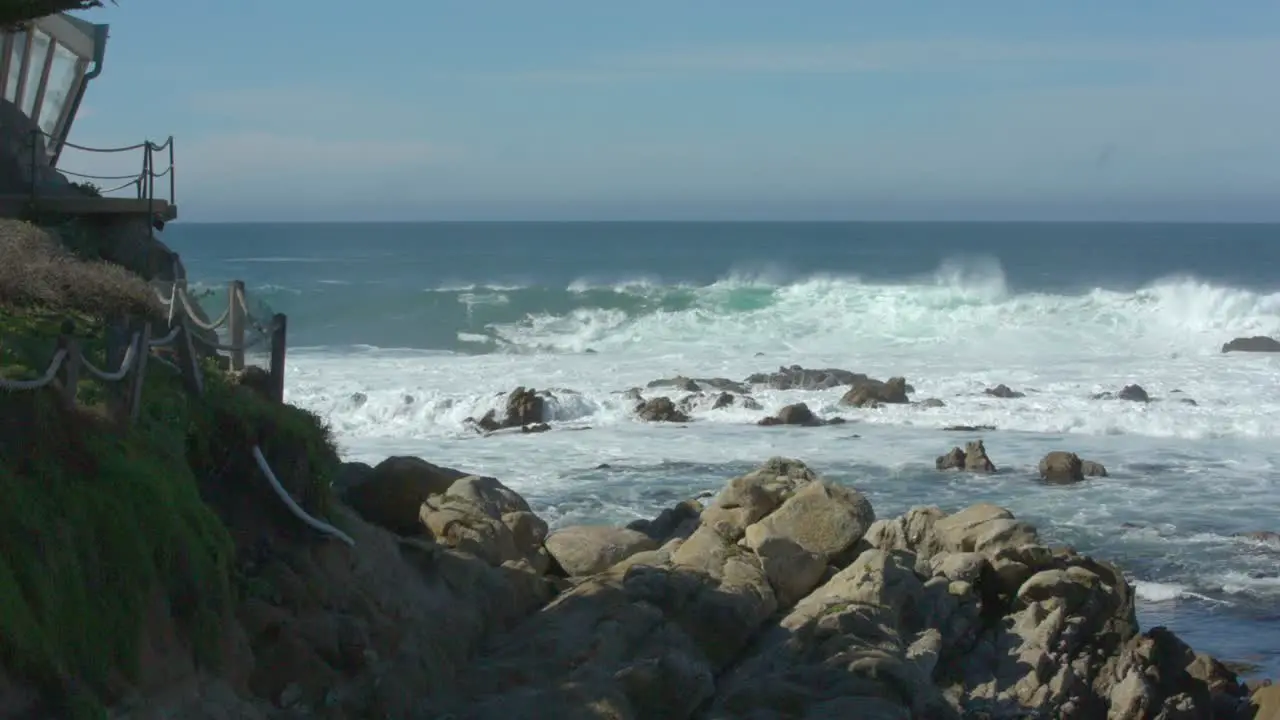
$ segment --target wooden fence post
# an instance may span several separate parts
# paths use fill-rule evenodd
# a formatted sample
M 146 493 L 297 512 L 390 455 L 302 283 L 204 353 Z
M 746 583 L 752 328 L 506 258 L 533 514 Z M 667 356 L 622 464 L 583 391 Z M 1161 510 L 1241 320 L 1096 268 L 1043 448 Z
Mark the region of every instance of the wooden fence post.
M 236 372 L 243 371 L 245 364 L 245 355 L 244 351 L 246 315 L 243 300 L 245 296 L 244 283 L 240 280 L 234 280 L 229 285 L 228 298 L 229 304 L 228 329 L 232 348 L 229 359 L 231 371 Z
M 57 348 L 66 351 L 66 356 L 63 362 L 61 373 L 63 399 L 68 408 L 75 408 L 77 401 L 77 393 L 81 359 L 78 341 L 73 337 L 64 334 L 59 336 Z
M 106 349 L 104 370 L 108 373 L 116 372 L 126 355 L 131 335 L 128 317 L 109 317 L 104 328 Z M 117 420 L 123 420 L 127 415 L 127 383 L 118 386 L 114 383 L 105 383 L 104 391 L 108 408 L 112 417 Z
M 272 327 L 270 367 L 270 376 L 272 392 L 272 397 L 278 402 L 283 402 L 287 340 L 287 315 L 277 313 L 273 316 Z
M 185 314 L 179 316 L 178 324 L 179 330 L 175 340 L 182 377 L 188 391 L 197 396 L 203 396 L 203 383 L 202 372 L 197 360 L 192 338 Z
M 136 349 L 137 355 L 132 373 L 131 382 L 128 398 L 129 422 L 136 425 L 140 416 L 142 395 L 147 367 L 147 361 L 150 354 L 151 323 L 145 320 L 138 323 L 138 344 Z

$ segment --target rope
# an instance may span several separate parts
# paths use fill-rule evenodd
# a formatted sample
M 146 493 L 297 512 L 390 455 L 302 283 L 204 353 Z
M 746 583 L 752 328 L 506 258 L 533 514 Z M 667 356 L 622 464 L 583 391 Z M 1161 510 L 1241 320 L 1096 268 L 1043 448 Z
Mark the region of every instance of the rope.
M 272 489 L 291 512 L 295 516 L 309 526 L 323 533 L 336 538 L 354 547 L 355 541 L 349 536 L 338 529 L 307 514 L 283 487 L 270 467 L 259 446 L 255 445 L 252 450 L 254 458 L 259 468 L 266 477 Z
M 9 391 L 22 391 L 39 389 L 50 383 L 55 377 L 67 355 L 67 350 L 63 348 L 57 351 L 44 375 L 39 379 L 25 381 L 0 379 L 0 388 Z
M 124 379 L 131 368 L 136 358 L 136 351 L 139 344 L 140 335 L 135 333 L 118 370 L 108 373 L 94 366 L 83 354 L 81 358 L 83 366 L 93 375 L 104 382 L 116 382 Z
M 169 334 L 162 338 L 150 340 L 149 345 L 151 348 L 164 347 L 173 344 L 180 330 L 180 326 L 175 326 L 170 332 Z
M 185 292 L 178 292 L 175 287 L 175 292 L 181 299 L 187 318 L 196 326 L 201 329 L 209 331 L 213 331 L 224 325 L 229 318 L 231 308 L 230 304 L 217 321 L 207 324 L 198 319 Z
M 139 184 L 140 178 L 136 178 L 123 184 L 109 189 L 99 190 L 100 194 L 104 196 L 109 194 Z
M 64 175 L 86 179 L 103 180 L 116 180 L 129 179 L 136 180 L 142 174 L 123 175 L 117 176 L 104 176 L 85 174 L 75 172 L 62 169 L 58 169 L 58 172 Z

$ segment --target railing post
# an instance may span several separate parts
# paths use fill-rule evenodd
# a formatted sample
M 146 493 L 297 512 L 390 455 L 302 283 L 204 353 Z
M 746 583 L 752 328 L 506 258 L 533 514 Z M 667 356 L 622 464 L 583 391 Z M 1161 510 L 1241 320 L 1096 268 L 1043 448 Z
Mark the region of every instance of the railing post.
M 38 128 L 33 128 L 29 135 L 29 141 L 31 145 L 30 162 L 30 201 L 34 212 L 38 194 L 38 178 L 37 165 L 38 145 L 37 138 Z
M 107 321 L 104 333 L 106 346 L 105 365 L 106 372 L 113 372 L 118 369 L 127 353 L 129 339 L 131 338 L 129 320 L 123 317 L 110 317 Z M 112 418 L 123 419 L 127 413 L 127 385 L 117 386 L 113 383 L 108 383 L 105 391 Z
M 176 195 L 175 190 L 176 186 L 175 173 L 176 175 L 175 162 L 175 155 L 174 140 L 172 136 L 169 137 L 169 160 L 170 194 L 169 201 L 171 209 L 176 203 Z
M 270 366 L 270 376 L 272 396 L 277 402 L 283 402 L 284 393 L 285 365 L 287 345 L 287 316 L 283 314 L 274 314 L 272 322 L 272 328 Z
M 177 345 L 178 359 L 181 366 L 183 380 L 189 392 L 197 396 L 203 396 L 203 381 L 202 372 L 197 359 L 189 327 L 186 321 L 186 314 L 178 315 L 179 331 L 175 339 Z
M 228 297 L 229 306 L 228 317 L 228 329 L 232 348 L 229 359 L 231 371 L 236 372 L 243 371 L 245 364 L 245 332 L 246 316 L 243 298 L 245 290 L 243 281 L 239 280 L 229 282 Z
M 61 376 L 63 399 L 68 408 L 74 408 L 76 404 L 81 358 L 79 344 L 77 340 L 69 335 L 63 334 L 58 337 L 58 349 L 66 351 L 66 355 L 60 372 Z
M 139 323 L 138 334 L 138 345 L 136 349 L 137 355 L 132 373 L 131 384 L 129 388 L 129 423 L 136 425 L 140 416 L 143 389 L 147 370 L 147 361 L 150 355 L 151 323 L 144 320 Z

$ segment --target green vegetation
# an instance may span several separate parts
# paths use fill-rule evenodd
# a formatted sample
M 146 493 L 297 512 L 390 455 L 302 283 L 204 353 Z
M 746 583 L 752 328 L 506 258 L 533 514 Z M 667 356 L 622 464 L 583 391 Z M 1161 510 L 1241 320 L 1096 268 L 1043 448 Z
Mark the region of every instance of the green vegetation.
M 101 707 L 126 689 L 139 672 L 138 642 L 149 614 L 154 618 L 157 597 L 167 600 L 170 616 L 188 640 L 199 663 L 217 666 L 220 626 L 244 588 L 236 588 L 235 551 L 227 526 L 244 522 L 227 511 L 229 499 L 250 498 L 254 506 L 274 510 L 279 502 L 258 497 L 266 488 L 248 450 L 258 442 L 282 481 L 312 513 L 323 514 L 329 503 L 329 483 L 340 462 L 326 428 L 313 413 L 269 401 L 249 387 L 238 385 L 207 360 L 204 397 L 187 394 L 178 371 L 155 360 L 148 364 L 140 420 L 133 428 L 119 422 L 106 409 L 110 393 L 125 386 L 82 378 L 77 389 L 77 408 L 67 407 L 57 390 L 0 392 L 0 578 L 0 668 L 65 703 L 59 716 L 101 717 Z M 103 318 L 90 310 L 104 305 L 86 296 L 77 308 L 64 301 L 54 308 L 0 302 L 0 378 L 28 379 L 42 376 L 69 319 L 87 357 L 104 368 Z

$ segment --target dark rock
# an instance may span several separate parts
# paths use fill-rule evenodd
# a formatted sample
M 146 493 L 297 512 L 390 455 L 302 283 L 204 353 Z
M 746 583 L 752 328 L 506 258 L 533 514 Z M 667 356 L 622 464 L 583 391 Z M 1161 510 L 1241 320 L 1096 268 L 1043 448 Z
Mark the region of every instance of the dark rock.
M 482 431 L 488 432 L 545 423 L 545 398 L 535 390 L 521 386 L 508 393 L 503 415 L 500 420 L 495 410 L 488 411 L 480 419 L 468 418 L 468 421 Z M 407 402 L 413 402 L 410 397 Z
M 670 398 L 663 396 L 641 402 L 636 406 L 635 413 L 643 420 L 649 422 L 688 422 L 690 419 L 688 415 L 678 409 L 675 404 Z
M 1280 352 L 1280 340 L 1264 336 L 1253 336 L 1236 338 L 1224 344 L 1221 349 L 1221 353 L 1236 352 L 1265 352 L 1269 353 Z
M 994 387 L 985 389 L 984 394 L 994 397 L 1009 399 L 1025 397 L 1025 393 L 1015 391 L 1004 384 L 1000 384 Z
M 943 431 L 956 432 L 969 432 L 992 431 L 998 429 L 994 426 L 990 425 L 954 425 L 943 428 Z
M 945 402 L 937 398 L 928 398 L 920 402 L 920 406 L 927 408 L 939 408 L 946 407 Z
M 758 424 L 762 426 L 791 425 L 814 427 L 828 424 L 813 413 L 806 403 L 795 403 L 781 408 L 775 415 L 761 419 Z
M 965 449 L 955 447 L 948 453 L 937 458 L 934 464 L 938 470 L 947 470 L 954 469 L 977 473 L 993 473 L 998 470 L 987 454 L 982 440 L 968 442 Z
M 1040 476 L 1043 480 L 1053 483 L 1070 483 L 1079 482 L 1084 479 L 1083 462 L 1077 454 L 1064 451 L 1052 451 L 1044 456 L 1039 463 L 1038 468 Z
M 1107 469 L 1100 463 L 1089 460 L 1081 460 L 1081 472 L 1084 477 L 1108 477 Z
M 844 385 L 855 386 L 862 384 L 883 385 L 880 381 L 863 374 L 835 368 L 817 369 L 806 369 L 798 365 L 787 367 L 781 367 L 775 373 L 757 373 L 748 377 L 744 382 L 754 385 L 763 385 L 776 389 L 822 390 Z M 915 392 L 913 387 L 906 385 L 904 390 L 908 393 Z
M 672 388 L 694 393 L 700 393 L 704 391 L 726 391 L 741 394 L 749 394 L 750 390 L 745 384 L 725 378 L 690 378 L 682 376 L 677 376 L 673 378 L 660 379 L 652 381 L 647 384 L 648 389 L 661 388 Z
M 903 377 L 894 377 L 882 383 L 878 381 L 869 381 L 854 385 L 840 400 L 841 404 L 855 407 L 872 408 L 876 407 L 883 403 L 896 404 L 908 403 L 907 390 L 907 383 Z
M 523 433 L 539 433 L 548 431 L 550 428 L 549 424 L 543 422 L 539 422 L 522 426 L 521 431 Z
M 1147 392 L 1140 385 L 1132 384 L 1124 387 L 1117 395 L 1117 399 L 1138 402 L 1150 402 L 1150 398 Z

